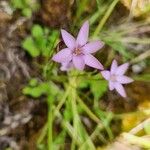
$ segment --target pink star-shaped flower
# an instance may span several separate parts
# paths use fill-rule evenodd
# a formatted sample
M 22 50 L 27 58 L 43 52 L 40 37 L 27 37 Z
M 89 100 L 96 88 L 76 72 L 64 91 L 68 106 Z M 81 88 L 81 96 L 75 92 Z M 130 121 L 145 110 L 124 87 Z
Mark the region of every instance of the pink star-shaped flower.
M 88 42 L 89 28 L 89 23 L 87 20 L 82 26 L 78 34 L 77 39 L 76 39 L 70 34 L 66 31 L 62 29 L 61 32 L 61 34 L 65 44 L 66 44 L 67 48 L 65 48 L 60 51 L 55 55 L 54 55 L 52 59 L 57 62 L 62 64 L 62 67 L 66 67 L 61 69 L 63 70 L 67 70 L 67 62 L 68 64 L 71 62 L 75 68 L 79 70 L 83 70 L 85 67 L 85 65 L 98 69 L 103 70 L 103 66 L 92 54 L 99 50 L 99 49 L 103 47 L 104 43 L 100 41 L 96 41 Z M 70 68 L 70 65 L 69 66 Z
M 117 65 L 117 61 L 115 60 L 113 60 L 110 71 L 107 70 L 101 71 L 102 76 L 107 80 L 109 81 L 109 89 L 111 90 L 116 89 L 116 90 L 122 97 L 126 97 L 126 93 L 124 87 L 123 88 L 122 84 L 127 84 L 133 82 L 133 79 L 130 78 L 124 75 L 124 74 L 128 68 L 129 64 L 127 63 L 123 64 L 119 66 Z

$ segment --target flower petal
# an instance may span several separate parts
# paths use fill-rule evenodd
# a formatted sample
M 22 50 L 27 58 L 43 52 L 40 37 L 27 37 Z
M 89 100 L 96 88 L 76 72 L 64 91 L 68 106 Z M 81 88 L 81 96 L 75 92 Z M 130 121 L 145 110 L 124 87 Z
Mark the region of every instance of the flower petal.
M 87 21 L 85 22 L 84 23 L 80 29 L 80 30 L 77 37 L 77 41 L 76 41 L 79 46 L 82 46 L 86 44 L 88 40 L 89 30 L 89 22 Z
M 126 97 L 126 93 L 124 88 L 120 83 L 116 82 L 114 85 L 114 86 L 116 90 L 122 97 Z
M 117 69 L 117 65 L 118 67 L 117 62 L 116 60 L 113 60 L 111 67 L 110 71 L 111 69 L 111 74 L 115 74 L 115 73 Z
M 110 71 L 101 71 L 102 76 L 107 80 L 111 79 L 110 78 Z
M 103 70 L 103 66 L 95 57 L 90 54 L 86 54 L 88 55 L 84 55 L 84 58 L 85 64 L 91 67 L 96 68 L 102 70 Z
M 61 66 L 60 70 L 63 71 L 67 71 L 71 69 L 72 67 L 73 69 L 73 65 L 72 61 L 68 62 L 65 62 L 61 64 Z
M 116 73 L 118 75 L 123 75 L 127 70 L 129 66 L 129 63 L 126 63 L 121 65 L 117 68 Z
M 62 37 L 64 42 L 68 48 L 73 49 L 75 48 L 75 43 L 76 43 L 75 39 L 71 34 L 66 31 L 62 29 L 61 32 Z
M 115 87 L 114 86 L 114 82 L 110 81 L 109 82 L 109 89 L 112 91 Z
M 83 56 L 73 56 L 73 64 L 75 67 L 76 68 L 80 70 L 83 70 L 85 66 L 85 62 L 84 61 Z
M 103 47 L 104 43 L 99 41 L 95 41 L 88 43 L 84 46 L 83 46 L 82 50 L 83 48 L 83 51 L 85 54 L 94 53 Z
M 133 82 L 133 79 L 130 78 L 126 76 L 117 76 L 117 81 L 122 84 L 127 84 Z
M 63 49 L 57 53 L 57 54 L 52 57 L 52 61 L 53 60 L 60 63 L 68 61 L 66 62 L 69 62 L 72 58 L 72 54 L 70 49 L 68 48 L 64 48 L 66 49 Z

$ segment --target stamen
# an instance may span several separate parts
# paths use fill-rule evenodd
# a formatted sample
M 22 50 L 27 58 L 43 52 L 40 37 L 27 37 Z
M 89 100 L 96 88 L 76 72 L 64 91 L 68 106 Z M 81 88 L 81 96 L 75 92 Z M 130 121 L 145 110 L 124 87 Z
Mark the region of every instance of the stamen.
M 76 55 L 80 55 L 82 53 L 80 49 L 78 48 L 77 47 L 74 51 L 75 56 Z

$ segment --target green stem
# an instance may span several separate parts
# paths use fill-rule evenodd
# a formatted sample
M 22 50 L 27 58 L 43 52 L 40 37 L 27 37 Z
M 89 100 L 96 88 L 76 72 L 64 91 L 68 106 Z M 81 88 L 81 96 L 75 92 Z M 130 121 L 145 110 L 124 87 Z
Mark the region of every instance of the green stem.
M 54 116 L 56 116 L 56 115 L 59 111 L 65 102 L 70 91 L 71 87 L 69 86 L 68 86 L 64 95 L 59 103 L 56 108 L 54 112 Z
M 52 130 L 53 132 L 53 106 L 52 108 L 53 104 L 52 101 L 50 97 L 48 97 L 48 121 L 47 126 L 48 124 L 48 141 L 47 139 L 48 145 L 48 150 L 53 150 L 53 135 Z
M 41 133 L 40 137 L 38 139 L 37 144 L 39 145 L 44 139 L 47 134 L 47 131 L 49 136 L 48 140 L 48 144 L 50 140 L 51 142 L 52 136 L 51 137 L 52 131 L 52 123 L 55 117 L 59 112 L 59 111 L 63 105 L 70 91 L 70 87 L 71 86 L 67 87 L 66 91 L 60 102 L 58 104 L 56 108 L 55 109 L 54 113 L 49 110 L 52 110 L 50 107 L 53 105 L 49 102 L 52 100 L 48 99 L 47 104 L 48 102 L 48 121 L 44 126 Z M 51 116 L 53 113 L 53 119 Z M 50 119 L 51 117 L 52 119 L 52 120 Z M 51 131 L 50 129 L 51 127 Z
M 72 103 L 71 106 L 72 104 L 73 118 L 73 124 L 74 130 L 76 134 L 76 136 L 77 136 L 77 127 L 78 123 L 77 116 L 78 118 L 77 114 L 76 109 L 77 111 L 76 104 L 76 100 L 74 99 L 72 99 Z M 72 143 L 72 147 L 71 150 L 74 150 L 75 148 L 75 142 L 73 139 Z M 74 139 L 78 138 L 79 137 L 74 137 L 76 138 Z
M 40 142 L 41 144 L 44 139 L 47 133 L 47 131 L 48 127 L 47 122 L 42 129 L 41 133 L 37 141 L 38 146 L 40 144 Z
M 100 124 L 101 121 L 100 120 L 87 106 L 81 99 L 79 96 L 78 99 L 77 99 L 80 104 L 82 108 L 89 116 L 92 120 L 99 124 Z
M 94 36 L 97 36 L 102 29 L 107 20 L 111 14 L 116 5 L 119 1 L 120 0 L 114 0 L 110 6 L 109 7 L 101 21 L 99 23 L 94 33 Z
M 73 125 L 75 132 L 76 133 L 77 133 L 78 119 L 78 115 L 76 101 L 76 90 L 75 92 L 76 88 L 76 77 L 72 77 L 74 78 L 71 78 L 70 83 L 72 86 L 71 93 L 71 97 L 70 101 L 71 99 L 71 104 L 73 116 Z M 74 150 L 75 148 L 75 143 L 74 139 L 73 139 L 71 147 L 71 150 Z

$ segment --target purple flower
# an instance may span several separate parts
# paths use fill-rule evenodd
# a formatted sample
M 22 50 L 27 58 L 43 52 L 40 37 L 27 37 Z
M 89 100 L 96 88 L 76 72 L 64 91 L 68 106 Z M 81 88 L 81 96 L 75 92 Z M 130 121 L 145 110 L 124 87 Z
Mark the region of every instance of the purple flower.
M 103 66 L 92 54 L 99 50 L 99 49 L 103 47 L 104 43 L 100 41 L 96 41 L 88 42 L 89 28 L 89 23 L 87 20 L 82 26 L 78 34 L 77 39 L 76 39 L 70 34 L 66 31 L 65 30 L 61 30 L 61 34 L 65 44 L 66 44 L 67 48 L 65 48 L 60 51 L 55 55 L 53 56 L 53 60 L 62 64 L 64 63 L 71 62 L 73 63 L 73 65 L 76 69 L 83 70 L 85 66 L 85 64 L 91 67 L 103 70 Z
M 109 89 L 111 90 L 116 89 L 116 90 L 121 96 L 126 97 L 126 93 L 123 86 L 121 85 L 123 84 L 127 84 L 133 82 L 133 79 L 130 78 L 124 75 L 124 74 L 128 68 L 129 64 L 127 63 L 123 64 L 119 66 L 117 65 L 117 61 L 115 60 L 113 60 L 110 71 L 106 70 L 105 71 L 101 71 L 102 76 L 107 80 L 109 81 Z

